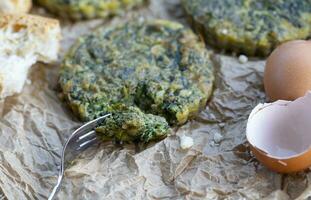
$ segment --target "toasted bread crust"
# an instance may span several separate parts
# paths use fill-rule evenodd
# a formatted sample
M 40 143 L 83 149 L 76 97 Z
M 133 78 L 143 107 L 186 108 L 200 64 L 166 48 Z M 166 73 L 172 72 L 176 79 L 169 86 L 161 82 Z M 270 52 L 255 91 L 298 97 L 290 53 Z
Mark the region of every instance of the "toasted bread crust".
M 25 14 L 2 14 L 0 16 L 0 93 L 0 98 L 2 98 L 21 92 L 24 84 L 27 79 L 27 73 L 31 66 L 38 61 L 44 62 L 46 63 L 56 61 L 58 57 L 58 53 L 60 46 L 59 42 L 61 38 L 61 31 L 59 22 L 57 20 L 36 16 Z
M 38 37 L 44 38 L 45 37 L 47 32 L 52 29 L 58 28 L 60 25 L 59 21 L 55 19 L 47 18 L 39 16 L 32 15 L 26 14 L 0 14 L 0 28 L 3 29 L 9 28 L 11 27 L 16 31 L 23 28 L 27 28 L 27 31 L 33 34 Z M 60 38 L 60 34 L 56 37 Z
M 5 1 L 0 1 L 0 13 L 17 13 L 15 14 L 22 13 L 28 13 L 30 10 L 32 6 L 32 1 L 30 0 L 3 0 Z

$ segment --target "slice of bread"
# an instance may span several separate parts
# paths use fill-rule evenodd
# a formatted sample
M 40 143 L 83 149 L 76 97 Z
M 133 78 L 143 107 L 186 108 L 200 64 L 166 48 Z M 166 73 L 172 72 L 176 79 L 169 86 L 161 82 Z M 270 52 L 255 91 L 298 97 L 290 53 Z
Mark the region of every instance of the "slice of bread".
M 49 62 L 56 61 L 58 52 L 60 46 L 61 32 L 60 25 L 58 20 L 50 19 L 26 14 L 20 15 L 4 14 L 0 14 L 0 98 L 12 95 L 21 91 L 27 79 L 28 71 L 32 65 L 38 61 L 45 62 Z
M 18 14 L 25 13 L 29 12 L 29 11 L 31 8 L 32 4 L 32 0 L 0 0 L 0 13 L 9 13 L 13 14 L 14 13 Z

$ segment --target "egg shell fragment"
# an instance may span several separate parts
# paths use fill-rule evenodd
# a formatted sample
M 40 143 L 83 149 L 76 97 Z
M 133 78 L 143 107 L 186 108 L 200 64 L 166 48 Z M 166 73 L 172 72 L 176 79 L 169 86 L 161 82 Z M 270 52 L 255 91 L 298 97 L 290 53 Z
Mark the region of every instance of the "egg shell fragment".
M 246 129 L 246 136 L 249 143 L 250 143 L 251 149 L 256 158 L 265 166 L 274 171 L 282 173 L 288 173 L 300 171 L 311 166 L 311 94 L 309 91 L 305 96 L 293 101 L 289 101 L 281 100 L 271 103 L 260 104 L 255 107 L 249 116 Z

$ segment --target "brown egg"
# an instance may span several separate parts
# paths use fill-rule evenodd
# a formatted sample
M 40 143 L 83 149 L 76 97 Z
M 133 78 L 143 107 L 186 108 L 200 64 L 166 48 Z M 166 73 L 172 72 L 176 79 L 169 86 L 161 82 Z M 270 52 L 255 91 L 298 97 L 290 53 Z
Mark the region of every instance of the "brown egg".
M 306 96 L 298 98 L 294 101 L 279 100 L 272 103 L 259 104 L 252 111 L 248 119 L 246 130 L 246 136 L 251 148 L 253 155 L 264 165 L 271 170 L 282 173 L 288 173 L 297 172 L 306 169 L 311 166 L 311 133 L 310 135 L 311 125 L 310 121 L 311 115 L 311 91 Z
M 274 50 L 271 54 L 267 60 L 264 75 L 264 85 L 266 94 L 271 101 L 282 99 L 283 100 L 293 100 L 299 97 L 304 96 L 307 91 L 311 89 L 311 41 L 299 40 L 295 40 L 283 44 Z

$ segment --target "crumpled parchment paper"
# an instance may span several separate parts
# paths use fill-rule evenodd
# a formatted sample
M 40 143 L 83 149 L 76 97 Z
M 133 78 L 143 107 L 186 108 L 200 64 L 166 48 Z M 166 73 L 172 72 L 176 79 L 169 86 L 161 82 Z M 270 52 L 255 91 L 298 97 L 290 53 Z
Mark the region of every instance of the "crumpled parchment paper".
M 132 145 L 116 146 L 110 143 L 105 143 L 95 146 L 83 153 L 66 172 L 62 188 L 57 199 L 109 199 L 113 200 L 132 199 L 244 199 L 306 199 L 311 194 L 310 173 L 305 172 L 289 175 L 280 175 L 270 171 L 257 162 L 250 153 L 245 137 L 245 126 L 248 115 L 255 105 L 265 101 L 262 79 L 264 66 L 264 61 L 256 60 L 241 64 L 236 57 L 217 54 L 213 56 L 216 72 L 215 91 L 206 108 L 196 119 L 178 128 L 175 134 L 155 144 L 151 144 L 143 150 L 138 151 Z M 0 136 L 0 199 L 46 199 L 56 183 L 62 146 L 73 130 L 81 125 L 57 96 L 58 63 L 54 65 L 36 64 L 30 74 L 30 81 L 25 87 L 22 93 L 6 99 L 1 103 Z M 67 22 L 62 23 L 64 36 L 60 61 L 66 51 L 78 36 L 101 24 L 105 26 L 117 23 L 132 15 L 139 16 L 171 19 L 186 23 L 183 12 L 177 0 L 151 0 L 149 5 L 144 8 L 128 13 L 124 16 L 105 21 L 99 20 L 86 21 L 77 23 Z M 180 137 L 184 135 L 191 136 L 194 140 L 194 146 L 188 150 L 181 150 Z M 33 13 L 46 14 L 40 9 L 34 9 Z

